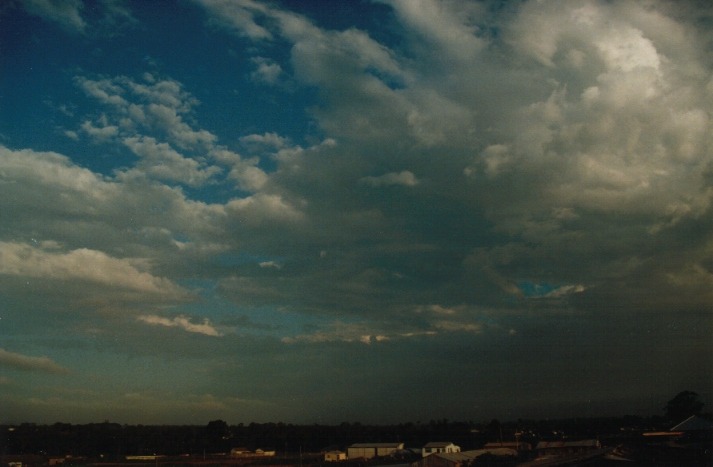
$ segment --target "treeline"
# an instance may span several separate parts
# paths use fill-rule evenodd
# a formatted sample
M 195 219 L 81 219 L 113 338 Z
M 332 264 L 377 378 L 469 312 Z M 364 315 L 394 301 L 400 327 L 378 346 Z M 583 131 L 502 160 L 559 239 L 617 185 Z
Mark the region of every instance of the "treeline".
M 298 425 L 282 423 L 257 423 L 229 425 L 224 420 L 214 420 L 203 426 L 169 426 L 123 425 L 109 422 L 88 424 L 75 424 L 57 423 L 50 425 L 25 424 L 0 426 L 1 438 L 0 454 L 39 454 L 47 456 L 80 456 L 110 460 L 123 458 L 128 455 L 197 455 L 229 452 L 233 447 L 244 447 L 251 450 L 274 450 L 279 453 L 318 452 L 327 449 L 344 449 L 351 444 L 361 442 L 401 442 L 408 448 L 419 448 L 430 441 L 451 441 L 466 450 L 479 448 L 487 442 L 515 440 L 516 434 L 520 441 L 534 443 L 542 439 L 571 438 L 591 438 L 615 435 L 625 430 L 660 429 L 665 428 L 666 420 L 662 417 L 621 417 L 617 418 L 550 420 L 530 421 L 522 420 L 501 424 L 497 419 L 482 423 L 435 420 L 425 423 L 407 423 L 391 425 L 364 425 L 360 423 L 342 423 L 338 425 Z

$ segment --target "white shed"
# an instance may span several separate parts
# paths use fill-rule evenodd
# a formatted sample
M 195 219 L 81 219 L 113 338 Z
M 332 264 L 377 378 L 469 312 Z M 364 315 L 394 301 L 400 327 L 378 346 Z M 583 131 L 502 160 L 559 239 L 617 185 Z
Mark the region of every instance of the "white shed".
M 423 446 L 422 451 L 422 456 L 425 457 L 431 454 L 438 453 L 456 453 L 461 451 L 461 448 L 451 442 L 430 442 Z
M 333 450 L 324 453 L 324 461 L 327 462 L 337 462 L 342 461 L 347 459 L 347 456 L 345 452 L 337 450 Z

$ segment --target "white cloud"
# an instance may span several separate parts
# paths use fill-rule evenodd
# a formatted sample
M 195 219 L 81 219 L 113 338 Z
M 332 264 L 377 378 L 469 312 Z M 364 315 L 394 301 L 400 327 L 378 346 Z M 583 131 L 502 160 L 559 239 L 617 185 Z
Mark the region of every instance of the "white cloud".
M 210 152 L 210 156 L 220 164 L 229 167 L 228 178 L 235 180 L 239 189 L 249 192 L 257 192 L 268 182 L 269 178 L 268 174 L 260 168 L 256 166 L 260 161 L 259 157 L 243 158 L 237 153 L 221 147 L 218 147 Z
M 481 5 L 452 1 L 424 0 L 393 0 L 389 2 L 394 8 L 398 16 L 408 27 L 411 32 L 416 32 L 432 44 L 437 45 L 433 54 L 442 54 L 449 59 L 466 60 L 470 59 L 485 46 L 485 42 L 477 37 L 478 29 L 474 22 L 483 13 Z
M 79 87 L 85 91 L 89 96 L 93 97 L 102 103 L 123 107 L 129 104 L 121 95 L 124 91 L 121 86 L 117 85 L 108 79 L 93 80 L 83 77 L 76 77 L 75 81 Z
M 213 145 L 217 139 L 215 135 L 204 129 L 194 129 L 184 121 L 184 115 L 191 113 L 193 107 L 199 103 L 195 98 L 185 91 L 180 83 L 169 79 L 158 79 L 152 75 L 144 74 L 144 83 L 122 76 L 94 80 L 80 76 L 74 78 L 77 85 L 89 95 L 104 104 L 110 105 L 113 112 L 108 117 L 114 120 L 114 124 L 128 132 L 135 133 L 139 127 L 147 131 L 161 132 L 173 143 L 184 148 L 205 148 Z M 107 114 L 103 114 L 102 119 L 107 119 Z M 102 123 L 101 127 L 108 126 Z
M 50 200 L 54 202 L 65 201 L 67 197 L 78 196 L 84 198 L 85 202 L 105 199 L 115 193 L 117 187 L 91 171 L 74 165 L 66 156 L 52 152 L 37 152 L 30 150 L 14 151 L 0 145 L 0 176 L 6 190 L 11 190 L 24 194 L 18 197 L 18 201 L 24 201 L 31 202 L 33 198 L 27 187 L 40 185 L 46 190 L 55 190 L 64 193 L 65 200 Z M 82 203 L 77 202 L 75 206 L 81 209 Z
M 245 198 L 231 200 L 227 204 L 225 208 L 228 215 L 247 224 L 252 226 L 263 225 L 272 221 L 287 222 L 293 222 L 302 220 L 305 216 L 298 208 L 290 203 L 281 196 L 270 194 L 259 193 Z
M 178 316 L 171 319 L 155 315 L 142 315 L 137 317 L 138 320 L 151 325 L 155 325 L 167 327 L 176 327 L 188 332 L 202 334 L 207 336 L 218 337 L 223 335 L 207 318 L 203 320 L 203 322 L 198 324 L 194 323 L 186 316 Z
M 273 261 L 264 261 L 259 263 L 260 268 L 265 268 L 282 269 L 282 265 L 280 263 Z
M 199 186 L 205 183 L 212 177 L 221 171 L 216 166 L 202 167 L 200 163 L 194 159 L 182 156 L 167 143 L 158 143 L 153 137 L 130 137 L 123 140 L 124 144 L 143 160 L 135 166 L 141 173 L 160 180 L 175 181 L 191 186 Z
M 84 121 L 81 126 L 81 130 L 96 142 L 104 142 L 109 140 L 119 135 L 119 130 L 118 126 L 114 125 L 108 125 L 101 127 L 97 127 L 93 125 L 90 121 Z
M 585 291 L 586 287 L 581 284 L 575 284 L 573 285 L 565 285 L 557 288 L 546 294 L 545 297 L 552 298 L 557 298 L 566 296 L 572 294 L 581 293 Z
M 282 74 L 282 67 L 277 63 L 267 58 L 261 57 L 255 57 L 252 62 L 256 65 L 256 69 L 250 75 L 254 81 L 273 85 L 278 82 Z
M 250 148 L 254 148 L 256 149 L 265 147 L 275 149 L 281 149 L 289 145 L 289 140 L 273 132 L 261 134 L 252 134 L 241 137 L 240 142 Z
M 28 244 L 11 242 L 0 242 L 0 274 L 16 276 L 68 281 L 76 280 L 99 284 L 113 288 L 150 294 L 174 296 L 182 296 L 186 293 L 168 279 L 155 276 L 145 271 L 146 267 L 143 260 L 114 258 L 100 251 L 83 248 L 65 252 L 34 247 Z

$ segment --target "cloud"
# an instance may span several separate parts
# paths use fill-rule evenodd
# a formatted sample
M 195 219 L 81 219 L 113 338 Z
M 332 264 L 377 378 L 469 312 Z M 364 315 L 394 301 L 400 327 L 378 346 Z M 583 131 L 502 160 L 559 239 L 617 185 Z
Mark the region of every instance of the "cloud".
M 138 320 L 151 325 L 155 325 L 167 327 L 176 327 L 190 333 L 196 333 L 214 337 L 219 337 L 224 335 L 214 327 L 207 318 L 203 320 L 203 323 L 198 324 L 192 323 L 188 317 L 182 316 L 178 316 L 171 319 L 153 315 L 142 315 L 137 317 Z
M 114 125 L 108 125 L 101 127 L 96 127 L 89 121 L 85 121 L 81 126 L 81 130 L 96 142 L 104 142 L 109 140 L 115 137 L 119 134 L 119 130 L 118 126 Z
M 277 83 L 282 74 L 282 67 L 277 63 L 267 58 L 261 57 L 254 57 L 253 62 L 256 66 L 256 68 L 250 75 L 253 80 L 257 82 L 273 85 Z
M 485 41 L 478 37 L 479 30 L 477 19 L 482 16 L 484 8 L 478 4 L 470 4 L 466 2 L 460 2 L 429 0 L 395 0 L 390 2 L 399 18 L 412 34 L 417 34 L 428 42 L 436 45 L 435 50 L 446 55 L 441 59 L 448 60 L 469 60 L 486 45 Z
M 271 221 L 286 222 L 295 222 L 300 221 L 304 217 L 303 213 L 299 210 L 299 206 L 295 206 L 281 196 L 277 195 L 259 193 L 245 198 L 231 200 L 226 205 L 226 213 L 231 217 L 252 226 L 262 225 Z
M 28 244 L 9 242 L 0 242 L 0 274 L 15 276 L 57 280 L 79 280 L 111 287 L 148 294 L 180 296 L 186 293 L 168 279 L 154 276 L 143 270 L 147 267 L 142 260 L 113 258 L 102 252 L 85 248 L 62 252 L 38 248 Z
M 282 266 L 280 263 L 273 261 L 264 261 L 259 263 L 260 268 L 271 268 L 278 269 L 278 270 L 282 268 Z
M 618 392 L 607 381 L 624 381 L 627 393 L 709 380 L 711 305 L 713 298 L 712 202 L 713 88 L 704 8 L 693 3 L 524 1 L 505 8 L 486 2 L 406 0 L 364 3 L 358 27 L 341 28 L 325 15 L 286 11 L 279 2 L 199 0 L 212 26 L 194 45 L 198 51 L 222 54 L 226 43 L 239 53 L 202 62 L 208 72 L 186 74 L 172 57 L 150 57 L 151 64 L 129 76 L 82 72 L 73 82 L 84 96 L 66 94 L 59 102 L 76 99 L 71 116 L 60 112 L 63 153 L 0 147 L 0 306 L 14 325 L 43 342 L 74 349 L 105 345 L 91 368 L 121 368 L 127 354 L 141 358 L 142 369 L 158 355 L 175 357 L 170 377 L 153 379 L 127 364 L 126 400 L 149 405 L 162 398 L 143 389 L 198 370 L 192 397 L 176 394 L 190 416 L 202 409 L 241 412 L 225 398 L 239 387 L 241 399 L 274 401 L 270 415 L 300 418 L 356 406 L 355 417 L 389 394 L 410 394 L 392 407 L 406 417 L 425 400 L 443 400 L 437 410 L 481 418 L 483 404 L 506 406 L 514 400 L 544 412 L 531 394 L 547 394 L 556 380 L 558 401 Z M 354 402 L 344 389 L 351 381 L 369 389 Z M 241 339 L 204 339 L 195 347 L 195 334 L 219 338 L 235 326 Z M 300 403 L 281 404 L 284 386 L 300 393 Z M 54 399 L 36 389 L 37 406 L 46 410 Z M 225 58 L 240 66 L 211 68 Z M 157 73 L 160 68 L 186 81 Z
M 241 137 L 240 142 L 250 148 L 259 149 L 267 147 L 268 148 L 281 149 L 289 145 L 289 140 L 273 132 L 269 132 L 261 135 L 259 134 L 252 134 Z
M 4 349 L 0 349 L 0 366 L 8 368 L 26 371 L 33 371 L 57 374 L 64 374 L 69 373 L 69 370 L 61 366 L 47 357 L 34 357 L 8 351 Z
M 153 137 L 127 137 L 122 142 L 143 160 L 135 167 L 139 173 L 161 180 L 181 182 L 189 186 L 201 186 L 216 174 L 220 172 L 220 168 L 214 166 L 202 167 L 200 163 L 194 159 L 185 157 L 177 152 L 168 143 L 158 143 Z
M 21 5 L 30 13 L 39 16 L 49 21 L 57 23 L 67 30 L 78 33 L 83 33 L 87 25 L 81 15 L 83 4 L 80 0 L 22 0 Z
M 269 179 L 269 175 L 263 170 L 256 166 L 260 160 L 258 157 L 244 158 L 239 154 L 222 147 L 217 147 L 210 152 L 210 156 L 220 164 L 229 167 L 228 178 L 236 181 L 238 188 L 247 192 L 255 192 L 260 191 Z
M 131 251 L 136 257 L 155 255 L 158 251 L 175 252 L 177 237 L 182 236 L 181 245 L 202 248 L 220 243 L 218 239 L 207 240 L 208 231 L 214 232 L 225 216 L 224 207 L 187 199 L 183 191 L 137 177 L 129 178 L 120 172 L 114 180 L 74 164 L 67 156 L 51 152 L 37 152 L 30 150 L 14 151 L 0 145 L 0 188 L 3 193 L 0 202 L 6 221 L 7 240 L 16 243 L 28 243 L 28 232 L 33 232 L 32 236 L 41 240 L 55 240 L 71 249 L 89 248 L 100 251 L 111 248 L 126 252 Z M 66 229 L 66 215 L 73 218 L 75 228 Z
M 363 325 L 336 322 L 329 325 L 327 329 L 309 334 L 303 334 L 292 337 L 283 337 L 282 342 L 286 344 L 295 344 L 299 343 L 316 344 L 330 342 L 336 342 L 359 343 L 367 345 L 374 343 L 384 342 L 390 339 L 387 335 L 381 334 L 374 334 Z
M 75 82 L 87 95 L 108 106 L 111 113 L 102 115 L 102 119 L 111 119 L 122 131 L 124 135 L 136 135 L 139 129 L 159 132 L 170 141 L 183 148 L 203 148 L 213 146 L 217 137 L 205 129 L 193 129 L 184 119 L 184 115 L 190 115 L 194 106 L 198 105 L 198 101 L 183 89 L 181 83 L 168 79 L 159 79 L 148 73 L 143 76 L 143 83 L 124 76 L 112 78 L 92 79 L 81 76 L 75 77 Z
M 271 39 L 273 36 L 269 30 L 257 24 L 255 17 L 260 15 L 266 10 L 267 6 L 251 0 L 241 0 L 237 2 L 228 2 L 224 0 L 201 0 L 198 2 L 216 13 L 213 20 L 224 26 L 233 28 L 241 34 L 255 40 L 260 40 Z
M 371 176 L 360 179 L 360 182 L 367 184 L 374 187 L 396 185 L 407 186 L 411 187 L 416 186 L 419 182 L 415 175 L 409 171 L 402 171 L 397 173 L 395 172 L 388 173 L 380 176 Z

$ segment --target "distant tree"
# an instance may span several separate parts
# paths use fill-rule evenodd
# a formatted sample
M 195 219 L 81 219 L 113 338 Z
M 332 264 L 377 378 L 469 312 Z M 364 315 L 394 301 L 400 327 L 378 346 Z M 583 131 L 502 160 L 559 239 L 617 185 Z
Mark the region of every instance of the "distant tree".
M 666 418 L 671 421 L 675 422 L 679 422 L 693 415 L 701 415 L 704 405 L 697 393 L 690 391 L 682 391 L 669 401 L 664 408 Z
M 229 448 L 229 439 L 231 438 L 230 431 L 228 424 L 222 420 L 213 420 L 208 423 L 206 427 L 207 449 L 211 452 L 222 452 Z

